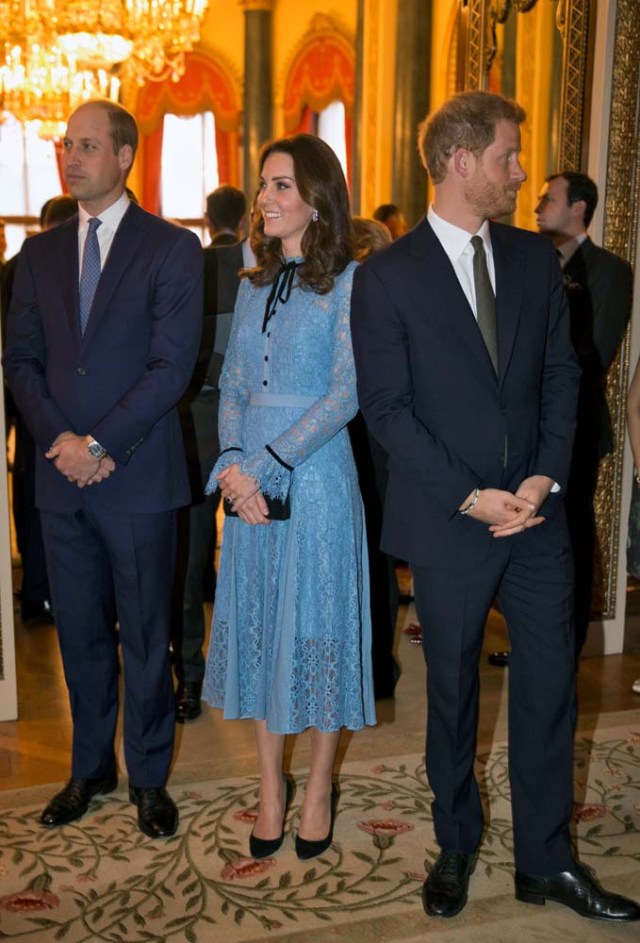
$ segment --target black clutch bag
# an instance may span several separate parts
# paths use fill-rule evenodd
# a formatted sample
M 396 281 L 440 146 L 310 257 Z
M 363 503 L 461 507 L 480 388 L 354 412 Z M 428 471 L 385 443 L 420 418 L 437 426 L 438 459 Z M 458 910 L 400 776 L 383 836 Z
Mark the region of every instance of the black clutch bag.
M 284 500 L 266 495 L 264 496 L 268 509 L 268 518 L 271 520 L 289 520 L 291 513 L 291 507 L 289 494 Z M 223 502 L 225 515 L 231 517 L 238 517 L 238 513 L 232 509 L 232 504 L 225 499 Z

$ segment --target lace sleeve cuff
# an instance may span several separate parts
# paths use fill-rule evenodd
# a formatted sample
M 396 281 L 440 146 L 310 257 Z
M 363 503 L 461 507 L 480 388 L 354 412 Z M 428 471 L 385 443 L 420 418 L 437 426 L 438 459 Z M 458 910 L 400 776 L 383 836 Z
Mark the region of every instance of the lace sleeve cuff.
M 266 445 L 264 451 L 258 452 L 239 463 L 241 471 L 257 480 L 261 492 L 270 496 L 285 499 L 289 491 L 292 470 L 291 466 L 287 465 Z
M 221 452 L 211 472 L 207 483 L 204 490 L 207 495 L 212 494 L 218 489 L 219 485 L 217 480 L 217 476 L 228 467 L 239 462 L 244 451 L 238 447 L 229 447 Z

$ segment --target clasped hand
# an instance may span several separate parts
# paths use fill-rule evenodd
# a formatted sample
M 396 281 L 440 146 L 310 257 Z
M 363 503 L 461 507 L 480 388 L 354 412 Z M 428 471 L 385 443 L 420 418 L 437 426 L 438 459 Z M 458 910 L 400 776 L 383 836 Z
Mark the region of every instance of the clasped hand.
M 88 452 L 86 437 L 77 435 L 71 432 L 66 432 L 59 435 L 45 455 L 47 459 L 52 461 L 59 472 L 66 477 L 69 482 L 74 483 L 80 488 L 100 482 L 110 476 L 116 468 L 114 460 L 108 454 L 99 460 Z
M 537 475 L 528 478 L 523 481 L 515 494 L 507 491 L 491 488 L 480 490 L 475 506 L 468 512 L 468 516 L 489 524 L 489 531 L 497 538 L 510 536 L 522 532 L 543 522 L 545 518 L 537 514 L 538 510 L 551 491 L 553 480 L 547 476 Z M 464 503 L 470 503 L 472 496 Z
M 223 500 L 227 501 L 231 504 L 233 509 L 244 522 L 251 524 L 270 524 L 271 522 L 268 516 L 268 507 L 255 479 L 241 472 L 237 463 L 228 467 L 217 476 L 218 481 Z

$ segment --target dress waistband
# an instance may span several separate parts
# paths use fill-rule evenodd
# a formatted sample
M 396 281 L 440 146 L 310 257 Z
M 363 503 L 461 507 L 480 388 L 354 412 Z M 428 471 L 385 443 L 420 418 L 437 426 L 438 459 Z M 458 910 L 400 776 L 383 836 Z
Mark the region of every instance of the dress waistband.
M 308 395 L 286 394 L 260 393 L 250 393 L 249 405 L 254 406 L 277 407 L 306 407 L 316 402 L 319 396 Z

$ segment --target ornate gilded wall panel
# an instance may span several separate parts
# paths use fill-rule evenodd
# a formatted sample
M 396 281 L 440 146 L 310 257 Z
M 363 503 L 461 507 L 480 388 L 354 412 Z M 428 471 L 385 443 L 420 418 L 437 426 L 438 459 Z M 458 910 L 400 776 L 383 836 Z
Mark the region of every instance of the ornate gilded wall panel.
M 486 41 L 488 24 L 487 11 L 487 0 L 463 0 L 462 5 L 466 12 L 466 37 L 467 43 L 465 88 L 469 89 L 485 87 L 488 72 L 485 59 Z
M 638 209 L 640 197 L 640 156 L 638 150 L 640 134 L 640 4 L 635 0 L 618 0 L 616 22 L 606 181 L 603 242 L 606 248 L 633 264 L 637 253 Z M 607 393 L 616 443 L 615 451 L 601 463 L 596 506 L 596 516 L 602 567 L 600 610 L 606 618 L 615 616 L 619 528 L 621 515 L 627 511 L 621 507 L 622 475 L 626 397 L 629 374 L 629 329 L 620 353 L 609 371 Z
M 561 126 L 558 160 L 558 168 L 580 170 L 584 166 L 583 157 L 588 128 L 588 114 L 586 113 L 588 62 L 590 39 L 589 33 L 591 6 L 590 0 L 561 0 L 558 6 L 557 22 L 563 37 L 564 48 L 562 93 L 560 122 Z

